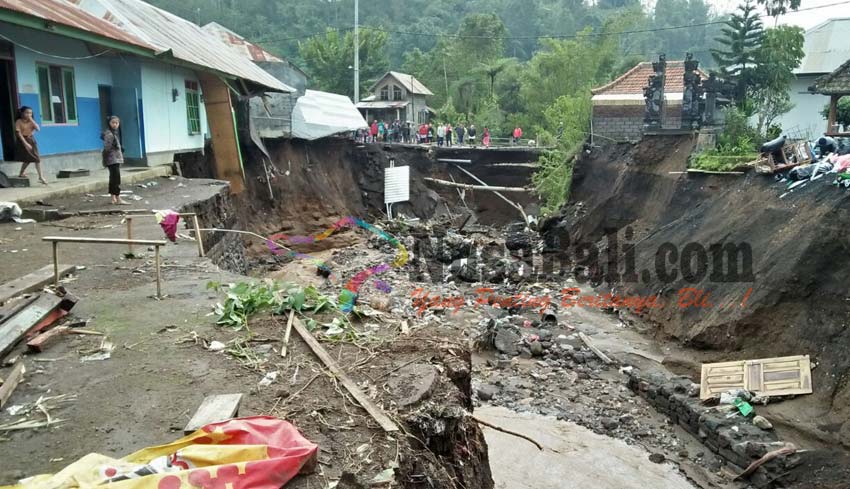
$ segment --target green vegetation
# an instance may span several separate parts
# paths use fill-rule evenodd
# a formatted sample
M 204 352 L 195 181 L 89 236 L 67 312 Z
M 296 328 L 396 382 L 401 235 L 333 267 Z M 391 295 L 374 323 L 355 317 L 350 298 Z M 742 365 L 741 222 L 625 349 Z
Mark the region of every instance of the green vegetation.
M 228 326 L 238 330 L 248 326 L 249 317 L 260 312 L 270 312 L 278 314 L 291 310 L 301 313 L 309 311 L 315 313 L 328 309 L 335 309 L 336 305 L 328 298 L 319 293 L 313 286 L 303 287 L 294 284 L 268 280 L 253 282 L 241 282 L 237 284 L 229 284 L 223 288 L 219 283 L 209 282 L 206 288 L 218 290 L 226 289 L 224 303 L 215 304 L 214 312 L 218 317 L 216 323 L 223 326 Z
M 836 109 L 836 124 L 840 125 L 844 128 L 850 127 L 850 96 L 844 96 L 839 99 Z M 821 112 L 824 120 L 828 120 L 829 114 L 829 104 L 824 106 Z
M 324 34 L 312 37 L 300 45 L 300 52 L 305 62 L 304 66 L 311 75 L 311 84 L 325 91 L 343 94 L 353 97 L 353 74 L 348 76 L 354 55 L 354 41 L 352 32 L 341 33 L 335 30 L 327 30 Z M 367 30 L 359 34 L 359 53 L 361 64 L 361 93 L 366 93 L 370 83 L 386 73 L 389 68 L 389 61 L 385 49 L 388 36 L 383 32 Z
M 787 92 L 793 71 L 802 56 L 802 30 L 785 26 L 764 29 L 752 0 L 747 0 L 733 15 L 719 16 L 706 0 L 659 0 L 649 9 L 637 0 L 601 0 L 594 2 L 551 0 L 411 0 L 403 2 L 360 2 L 361 94 L 389 68 L 414 75 L 434 93 L 427 105 L 436 108 L 438 121 L 475 123 L 481 133 L 486 126 L 494 138 L 507 138 L 515 125 L 523 128 L 525 137 L 555 148 L 543 157 L 534 181 L 547 213 L 556 211 L 568 198 L 574 156 L 589 132 L 591 89 L 617 77 L 641 61 L 650 61 L 665 52 L 669 61 L 683 59 L 686 52 L 694 52 L 704 70 L 717 68 L 737 86 L 735 102 L 745 116 L 756 118 L 750 145 L 775 131 L 775 120 L 790 109 Z M 203 25 L 214 20 L 305 69 L 310 77 L 310 88 L 352 94 L 353 0 L 149 0 L 154 4 Z M 754 0 L 778 16 L 798 7 L 801 0 Z M 722 142 L 710 163 L 698 158 L 699 164 L 719 166 L 718 159 L 740 149 L 745 140 Z
M 741 110 L 733 106 L 724 111 L 726 124 L 722 133 L 718 135 L 717 145 L 715 149 L 704 151 L 693 156 L 689 163 L 689 168 L 712 171 L 732 171 L 744 164 L 758 158 L 757 147 L 761 145 L 764 140 L 749 124 L 746 114 Z

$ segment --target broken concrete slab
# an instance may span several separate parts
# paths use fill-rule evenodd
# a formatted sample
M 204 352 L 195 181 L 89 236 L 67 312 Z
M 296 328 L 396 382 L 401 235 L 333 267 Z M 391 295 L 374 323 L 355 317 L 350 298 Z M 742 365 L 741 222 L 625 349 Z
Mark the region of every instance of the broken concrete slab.
M 206 397 L 190 420 L 184 428 L 184 434 L 190 434 L 208 424 L 224 421 L 231 419 L 238 414 L 238 410 L 242 400 L 243 394 L 230 394 L 214 395 Z
M 404 407 L 415 404 L 425 399 L 429 396 L 437 381 L 438 377 L 438 372 L 432 365 L 426 364 L 413 364 L 400 369 L 388 383 L 390 389 L 399 406 Z

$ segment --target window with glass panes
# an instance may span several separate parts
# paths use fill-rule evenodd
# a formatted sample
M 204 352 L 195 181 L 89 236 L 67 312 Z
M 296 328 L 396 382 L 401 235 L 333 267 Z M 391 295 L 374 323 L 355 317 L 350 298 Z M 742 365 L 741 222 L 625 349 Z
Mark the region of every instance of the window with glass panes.
M 39 91 L 40 108 L 43 122 L 56 124 L 77 123 L 78 119 L 75 91 L 74 68 L 55 65 L 37 64 L 36 66 Z
M 185 83 L 188 131 L 190 135 L 200 134 L 201 130 L 200 113 L 200 95 L 197 82 L 186 80 Z

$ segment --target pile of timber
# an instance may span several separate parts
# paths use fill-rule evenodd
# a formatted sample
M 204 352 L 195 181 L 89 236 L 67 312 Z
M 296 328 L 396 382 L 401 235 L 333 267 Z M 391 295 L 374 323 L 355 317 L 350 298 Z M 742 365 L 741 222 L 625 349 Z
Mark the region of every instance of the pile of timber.
M 49 292 L 41 290 L 45 285 L 53 280 L 55 270 L 51 264 L 40 270 L 7 283 L 0 285 L 0 365 L 12 365 L 11 370 L 6 373 L 5 379 L 0 386 L 0 409 L 6 403 L 17 385 L 22 379 L 26 369 L 20 355 L 10 354 L 17 345 L 26 339 L 30 350 L 41 351 L 50 339 L 59 335 L 64 330 L 60 328 L 48 329 L 69 312 L 77 302 L 76 298 L 61 287 Z M 61 273 L 66 274 L 73 270 L 73 266 L 60 266 Z

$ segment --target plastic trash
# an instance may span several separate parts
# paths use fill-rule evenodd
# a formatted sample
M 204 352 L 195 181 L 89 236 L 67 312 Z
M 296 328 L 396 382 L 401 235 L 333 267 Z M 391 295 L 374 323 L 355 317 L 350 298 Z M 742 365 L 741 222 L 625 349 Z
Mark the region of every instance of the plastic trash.
M 278 418 L 263 416 L 255 416 L 209 424 L 189 435 L 168 444 L 145 448 L 120 460 L 94 453 L 85 456 L 54 475 L 40 475 L 30 478 L 11 488 L 18 489 L 36 489 L 50 487 L 77 489 L 96 487 L 106 489 L 148 489 L 201 487 L 205 488 L 260 489 L 279 489 L 297 475 L 303 467 L 316 460 L 318 446 L 303 437 L 293 425 Z
M 770 141 L 763 143 L 760 149 L 760 153 L 772 153 L 780 149 L 784 146 L 787 138 L 783 135 Z
M 754 408 L 747 402 L 739 398 L 735 398 L 734 404 L 738 409 L 741 414 L 746 417 L 754 411 Z

